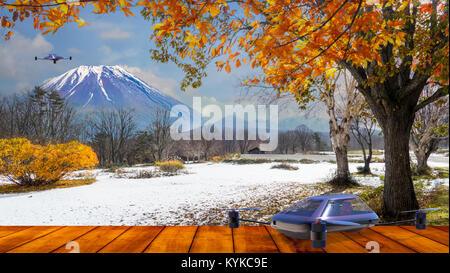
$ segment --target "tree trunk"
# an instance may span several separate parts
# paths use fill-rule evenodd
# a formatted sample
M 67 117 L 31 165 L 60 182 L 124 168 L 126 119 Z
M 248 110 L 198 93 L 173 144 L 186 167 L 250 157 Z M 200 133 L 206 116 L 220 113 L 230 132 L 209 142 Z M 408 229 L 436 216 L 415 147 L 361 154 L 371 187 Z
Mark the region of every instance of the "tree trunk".
M 346 148 L 336 147 L 335 150 L 337 166 L 337 170 L 336 175 L 330 183 L 336 186 L 344 186 L 348 185 L 350 178 L 349 166 L 348 163 L 347 150 Z
M 368 153 L 367 158 L 365 154 L 364 157 L 364 166 L 363 173 L 368 174 L 370 174 L 371 173 L 370 166 L 371 161 L 373 152 L 372 147 L 371 141 L 370 143 L 369 141 L 368 148 Z
M 367 157 L 364 161 L 364 166 L 363 173 L 366 174 L 370 174 L 371 172 L 370 167 L 370 163 L 372 161 L 368 158 Z
M 411 142 L 417 161 L 417 174 L 421 175 L 422 174 L 427 174 L 429 170 L 427 163 L 428 160 L 430 155 L 438 149 L 440 140 L 435 138 L 432 138 L 428 136 L 423 138 L 418 141 L 418 145 L 412 141 Z
M 415 154 L 417 161 L 417 174 L 426 174 L 428 169 L 428 167 L 427 162 L 430 154 L 429 154 L 424 151 L 418 150 L 420 151 L 416 151 Z
M 382 124 L 384 136 L 385 158 L 385 177 L 383 199 L 383 216 L 389 219 L 399 218 L 404 215 L 398 214 L 402 211 L 418 209 L 419 208 L 415 193 L 411 176 L 409 149 L 409 140 L 412 123 L 414 116 L 414 112 L 405 113 L 405 111 L 392 111 L 390 116 Z M 408 215 L 404 213 L 405 217 Z

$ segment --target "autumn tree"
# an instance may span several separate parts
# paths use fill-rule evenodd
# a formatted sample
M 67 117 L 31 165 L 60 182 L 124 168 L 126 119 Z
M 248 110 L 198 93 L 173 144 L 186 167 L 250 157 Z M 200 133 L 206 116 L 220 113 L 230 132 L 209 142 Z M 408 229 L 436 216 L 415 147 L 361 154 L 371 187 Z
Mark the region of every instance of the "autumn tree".
M 448 117 L 449 111 L 449 102 L 448 98 L 441 98 L 441 99 L 429 104 L 421 109 L 417 112 L 411 133 L 410 144 L 417 160 L 417 174 L 425 174 L 429 170 L 427 163 L 429 156 L 439 148 L 439 143 L 443 140 L 448 139 L 448 133 L 449 121 Z M 426 99 L 429 95 L 429 94 L 434 92 L 435 86 L 429 85 L 424 89 L 423 98 Z
M 232 64 L 236 67 L 249 63 L 261 72 L 261 77 L 249 80 L 253 82 L 263 81 L 282 92 L 292 92 L 300 102 L 306 102 L 312 98 L 310 87 L 312 80 L 326 73 L 337 65 L 349 70 L 357 82 L 357 87 L 367 101 L 385 136 L 385 182 L 383 196 L 383 213 L 385 217 L 398 217 L 400 211 L 419 208 L 411 177 L 408 141 L 415 114 L 418 110 L 448 94 L 448 1 L 440 0 L 423 1 L 417 0 L 344 0 L 328 1 L 306 0 L 244 0 L 240 1 L 212 0 L 186 0 L 182 1 L 166 0 L 142 0 L 135 5 L 145 6 L 142 14 L 153 21 L 154 39 L 158 48 L 152 50 L 152 58 L 164 62 L 173 61 L 187 74 L 181 88 L 200 86 L 210 59 L 218 57 L 217 67 L 230 72 Z M 29 16 L 34 17 L 35 28 L 41 28 L 44 32 L 55 31 L 67 22 L 85 23 L 79 16 L 79 8 L 88 4 L 85 0 L 78 7 L 64 2 L 51 5 L 49 0 L 36 0 L 37 8 L 28 3 L 0 0 L 1 6 L 11 12 L 12 16 L 2 16 L 2 28 L 13 28 L 15 23 Z M 108 13 L 121 9 L 128 16 L 133 0 L 110 1 L 100 0 L 91 3 L 96 7 L 94 13 Z M 439 88 L 426 99 L 418 101 L 423 89 L 431 81 Z M 8 31 L 6 38 L 12 35 Z
M 163 61 L 171 60 L 181 65 L 183 58 L 188 57 L 196 64 L 205 60 L 205 53 L 209 52 L 211 57 L 227 57 L 216 62 L 218 68 L 230 72 L 232 64 L 237 67 L 248 62 L 262 71 L 262 76 L 248 81 L 256 83 L 262 80 L 283 92 L 287 91 L 295 94 L 300 102 L 307 102 L 312 98 L 310 87 L 313 80 L 322 75 L 328 78 L 330 70 L 337 66 L 347 69 L 357 82 L 357 88 L 366 99 L 383 132 L 385 141 L 385 183 L 383 195 L 383 213 L 385 217 L 399 218 L 399 211 L 419 208 L 411 177 L 408 140 L 416 111 L 448 94 L 448 2 L 435 0 L 429 2 L 414 0 L 393 1 L 389 0 L 371 1 L 351 1 L 347 0 L 329 1 L 300 0 L 296 1 L 249 1 L 230 2 L 222 1 L 185 1 L 176 3 L 169 1 L 147 2 L 144 14 L 154 20 L 154 37 L 158 47 L 157 52 L 153 51 L 153 58 Z M 423 87 L 433 81 L 439 88 L 425 100 L 418 101 Z M 204 65 L 196 65 L 198 76 L 203 70 Z M 196 79 L 190 73 L 186 73 L 188 79 Z

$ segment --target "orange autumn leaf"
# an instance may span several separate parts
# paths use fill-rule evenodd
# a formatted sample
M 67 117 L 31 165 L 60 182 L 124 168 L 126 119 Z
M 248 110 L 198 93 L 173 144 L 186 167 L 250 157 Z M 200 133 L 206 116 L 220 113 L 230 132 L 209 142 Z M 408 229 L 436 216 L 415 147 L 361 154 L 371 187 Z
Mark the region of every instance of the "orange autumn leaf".
M 228 61 L 227 60 L 225 67 L 226 72 L 229 73 L 231 72 L 231 68 Z

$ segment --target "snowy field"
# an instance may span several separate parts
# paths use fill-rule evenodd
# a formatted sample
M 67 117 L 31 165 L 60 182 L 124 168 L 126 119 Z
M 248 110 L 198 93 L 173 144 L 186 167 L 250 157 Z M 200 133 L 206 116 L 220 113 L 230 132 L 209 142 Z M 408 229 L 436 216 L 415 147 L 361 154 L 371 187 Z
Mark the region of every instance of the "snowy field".
M 116 178 L 113 173 L 107 173 L 100 170 L 93 170 L 98 182 L 84 186 L 18 194 L 0 194 L 0 225 L 179 225 L 208 224 L 208 218 L 203 215 L 215 208 L 225 208 L 235 204 L 267 198 L 282 198 L 289 190 L 303 185 L 326 181 L 332 177 L 336 167 L 334 163 L 322 162 L 313 164 L 290 163 L 300 169 L 296 170 L 270 169 L 275 163 L 241 165 L 226 163 L 202 163 L 186 165 L 186 173 L 176 176 L 139 179 Z M 377 177 L 356 177 L 359 183 L 372 186 L 379 186 L 383 182 Z M 374 174 L 383 174 L 385 163 L 372 163 L 371 168 Z M 448 157 L 446 162 L 428 162 L 431 167 L 448 167 Z M 138 168 L 126 168 L 127 172 L 154 168 L 152 167 L 142 167 Z M 432 180 L 432 184 L 444 183 L 448 185 L 448 179 Z M 360 163 L 350 163 L 351 172 L 355 172 Z

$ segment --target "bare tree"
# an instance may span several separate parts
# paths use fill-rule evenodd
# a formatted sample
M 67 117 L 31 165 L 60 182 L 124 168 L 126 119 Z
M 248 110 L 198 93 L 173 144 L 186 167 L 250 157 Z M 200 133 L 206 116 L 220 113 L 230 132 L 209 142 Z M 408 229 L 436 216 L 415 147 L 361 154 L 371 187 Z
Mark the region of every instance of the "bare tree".
M 316 85 L 320 91 L 322 101 L 325 103 L 329 117 L 330 136 L 333 149 L 336 155 L 337 169 L 337 174 L 330 183 L 339 186 L 344 186 L 351 183 L 348 162 L 347 151 L 350 138 L 350 127 L 354 118 L 355 108 L 354 106 L 360 98 L 360 97 L 356 88 L 357 83 L 345 70 L 339 73 L 333 82 L 325 81 Z
M 203 138 L 202 138 L 201 142 L 201 146 L 203 149 L 204 160 L 209 160 L 210 156 L 215 152 L 215 149 L 218 143 L 218 141 L 212 140 L 207 140 Z
M 313 140 L 313 131 L 310 129 L 305 125 L 301 125 L 296 128 L 294 132 L 296 137 L 294 138 L 295 143 L 299 145 L 302 151 L 303 152 L 304 152 L 311 147 Z
M 372 159 L 373 151 L 373 144 L 372 137 L 375 132 L 376 128 L 376 120 L 371 113 L 370 109 L 365 101 L 362 101 L 358 107 L 357 111 L 358 111 L 354 117 L 354 121 L 351 127 L 351 132 L 355 139 L 361 147 L 363 155 L 364 166 L 361 173 L 370 174 L 371 172 L 370 167 L 370 163 Z
M 291 137 L 289 131 L 285 131 L 287 132 L 280 132 L 278 136 L 278 144 L 277 149 L 279 153 L 286 154 L 288 153 L 291 146 Z
M 223 143 L 224 152 L 225 154 L 230 153 L 234 153 L 236 150 L 236 140 L 234 138 L 231 140 L 224 140 Z
M 81 129 L 81 125 L 76 118 L 76 113 L 56 91 L 47 91 L 36 86 L 32 92 L 22 95 L 13 95 L 2 99 L 0 110 L 0 137 L 25 137 L 42 144 L 49 142 L 65 142 L 76 139 L 80 133 Z
M 424 174 L 427 172 L 428 168 L 427 162 L 430 155 L 438 149 L 440 141 L 448 139 L 448 125 L 449 119 L 448 115 L 449 111 L 449 101 L 448 97 L 443 97 L 441 99 L 429 104 L 416 112 L 415 120 L 411 132 L 410 145 L 417 159 L 417 172 L 420 174 Z M 424 88 L 423 97 L 428 97 L 435 92 L 436 87 L 429 85 Z
M 245 139 L 240 140 L 236 140 L 237 145 L 241 154 L 244 154 L 248 152 L 248 149 L 250 144 L 250 140 L 248 138 L 248 131 L 246 128 L 243 133 L 243 138 Z
M 153 160 L 158 161 L 164 160 L 165 154 L 168 150 L 172 144 L 172 140 L 170 136 L 170 127 L 169 112 L 165 109 L 159 108 L 155 111 L 155 115 L 152 122 L 148 127 L 148 131 L 150 139 L 150 150 L 153 156 Z
M 102 165 L 123 163 L 127 158 L 127 154 L 130 140 L 134 135 L 136 126 L 133 115 L 133 110 L 116 109 L 114 110 L 101 110 L 95 113 L 93 118 L 88 121 L 89 126 L 88 130 L 91 137 L 91 142 L 97 154 Z

